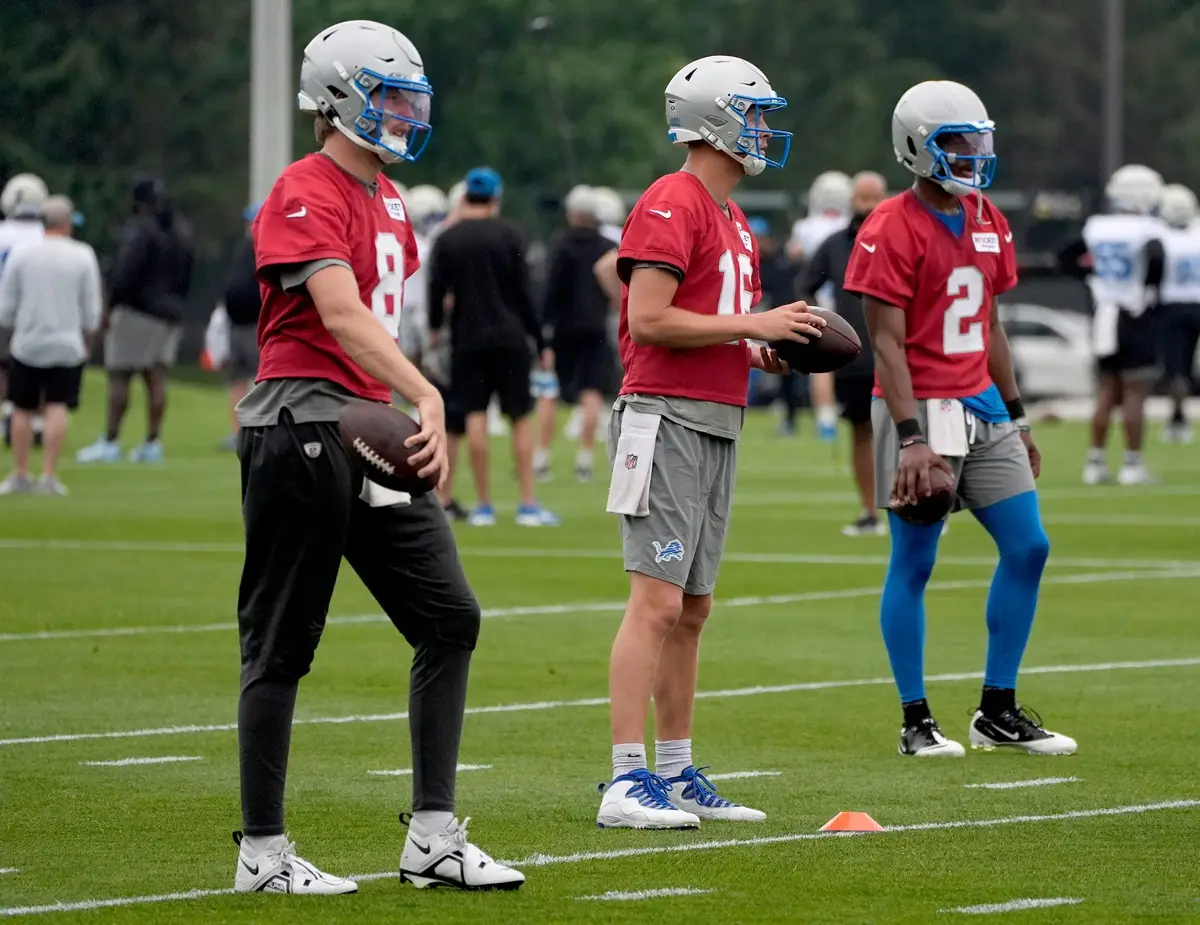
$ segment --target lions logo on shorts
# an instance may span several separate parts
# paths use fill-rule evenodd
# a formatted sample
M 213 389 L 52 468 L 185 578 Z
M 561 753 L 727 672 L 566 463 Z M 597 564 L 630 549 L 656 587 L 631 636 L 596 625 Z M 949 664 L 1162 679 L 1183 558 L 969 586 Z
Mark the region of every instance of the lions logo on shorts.
M 684 554 L 684 549 L 680 541 L 676 538 L 671 540 L 663 547 L 658 541 L 651 541 L 656 551 L 655 563 L 661 563 L 673 560 L 682 561 Z

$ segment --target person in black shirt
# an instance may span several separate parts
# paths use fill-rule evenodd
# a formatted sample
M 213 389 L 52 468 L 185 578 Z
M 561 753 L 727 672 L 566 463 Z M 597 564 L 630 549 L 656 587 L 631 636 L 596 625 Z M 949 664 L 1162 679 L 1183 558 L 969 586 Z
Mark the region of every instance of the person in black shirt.
M 570 405 L 578 405 L 582 413 L 580 447 L 576 462 L 576 475 L 582 482 L 592 479 L 594 445 L 604 394 L 613 392 L 615 362 L 608 336 L 610 302 L 596 278 L 595 267 L 598 260 L 615 247 L 601 232 L 589 189 L 578 187 L 566 198 L 568 228 L 558 236 L 552 246 L 544 298 L 543 325 L 552 344 L 558 382 L 563 400 Z
M 224 303 L 230 324 L 229 337 L 229 350 L 225 365 L 231 408 L 235 409 L 256 377 L 259 357 L 257 334 L 258 321 L 261 308 L 261 298 L 257 276 L 253 240 L 250 230 L 261 203 L 257 203 L 245 209 L 246 232 L 231 261 L 225 293 Z M 237 417 L 234 411 L 233 431 L 222 445 L 224 449 L 236 450 Z
M 828 281 L 833 285 L 836 311 L 851 324 L 862 342 L 862 350 L 856 358 L 834 374 L 835 393 L 841 409 L 841 416 L 851 427 L 854 475 L 862 508 L 860 519 L 842 529 L 845 535 L 879 535 L 886 531 L 875 515 L 874 502 L 873 439 L 870 413 L 874 380 L 873 356 L 860 297 L 843 289 L 845 274 L 858 231 L 868 214 L 887 197 L 886 181 L 876 172 L 864 171 L 854 177 L 851 203 L 853 214 L 848 226 L 825 239 L 806 266 L 799 285 L 801 297 L 811 302 L 815 300 L 815 294 Z
M 496 523 L 488 475 L 487 407 L 493 395 L 498 397 L 502 413 L 512 421 L 512 437 L 520 494 L 517 523 L 524 526 L 557 525 L 557 518 L 537 504 L 533 489 L 533 430 L 530 415 L 534 404 L 530 390 L 531 340 L 535 342 L 544 367 L 552 363 L 533 304 L 524 244 L 518 231 L 499 217 L 502 186 L 499 175 L 489 167 L 471 169 L 465 177 L 465 194 L 456 222 L 437 237 L 430 256 L 428 312 L 431 342 L 447 320 L 447 300 L 451 347 L 451 393 L 455 405 L 466 415 L 466 430 L 477 494 L 477 506 L 467 521 L 475 526 L 489 526 Z
M 762 296 L 754 311 L 764 311 L 796 300 L 795 289 L 798 267 L 774 236 L 769 222 L 763 216 L 748 216 L 748 224 L 757 244 L 759 255 Z M 780 378 L 779 396 L 784 405 L 784 418 L 781 424 L 781 435 L 792 436 L 796 431 L 796 417 L 804 401 L 807 389 L 807 378 L 795 373 L 788 373 Z

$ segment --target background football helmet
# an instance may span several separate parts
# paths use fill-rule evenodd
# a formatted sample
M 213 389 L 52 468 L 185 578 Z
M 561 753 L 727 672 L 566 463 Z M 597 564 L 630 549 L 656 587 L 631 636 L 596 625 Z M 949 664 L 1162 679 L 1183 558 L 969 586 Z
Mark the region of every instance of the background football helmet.
M 1105 195 L 1109 205 L 1114 211 L 1138 214 L 1151 214 L 1158 207 L 1163 191 L 1163 181 L 1158 172 L 1146 166 L 1138 164 L 1129 164 L 1119 168 L 1113 173 L 1105 187 Z
M 1162 218 L 1171 226 L 1175 228 L 1187 228 L 1192 224 L 1200 210 L 1195 194 L 1187 187 L 1180 184 L 1167 184 L 1162 190 L 1159 206 L 1159 212 Z
M 7 219 L 21 216 L 36 216 L 48 195 L 48 188 L 41 178 L 31 173 L 24 173 L 13 176 L 7 183 L 0 194 L 0 210 Z

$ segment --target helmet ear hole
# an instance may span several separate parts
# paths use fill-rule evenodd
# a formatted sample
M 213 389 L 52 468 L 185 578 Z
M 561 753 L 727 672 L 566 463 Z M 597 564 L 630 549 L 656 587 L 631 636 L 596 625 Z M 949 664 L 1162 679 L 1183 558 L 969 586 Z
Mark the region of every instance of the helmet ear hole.
M 918 153 L 915 145 L 911 136 L 908 136 L 906 139 L 907 146 L 909 151 L 911 155 L 915 157 Z

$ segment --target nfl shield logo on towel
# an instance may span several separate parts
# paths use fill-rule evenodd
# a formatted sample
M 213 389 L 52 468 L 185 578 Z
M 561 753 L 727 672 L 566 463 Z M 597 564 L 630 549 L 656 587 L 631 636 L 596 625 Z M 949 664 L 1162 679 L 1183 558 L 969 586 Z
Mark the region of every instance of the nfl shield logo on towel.
M 627 454 L 624 463 L 626 469 L 631 470 L 635 469 L 638 463 L 638 456 L 634 454 Z

